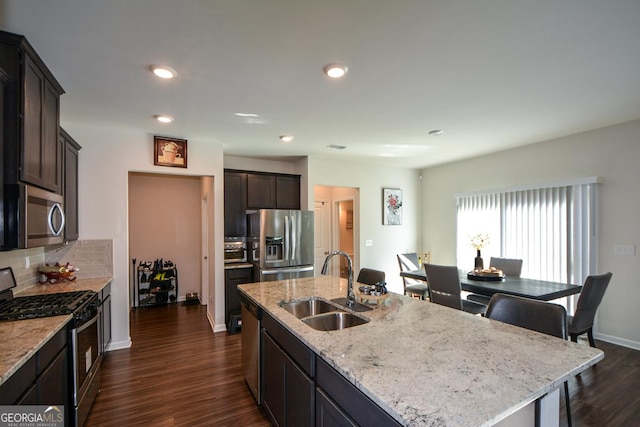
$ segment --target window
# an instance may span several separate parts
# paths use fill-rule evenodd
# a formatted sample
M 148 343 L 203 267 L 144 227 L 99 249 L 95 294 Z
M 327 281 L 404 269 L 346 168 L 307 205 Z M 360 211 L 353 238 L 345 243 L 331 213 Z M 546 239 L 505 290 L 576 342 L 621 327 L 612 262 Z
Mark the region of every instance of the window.
M 574 182 L 532 187 L 507 189 L 457 195 L 457 264 L 461 269 L 472 270 L 475 251 L 470 245 L 471 235 L 488 234 L 490 243 L 481 251 L 487 268 L 491 256 L 523 259 L 522 277 L 576 284 L 582 284 L 587 275 L 595 273 L 595 250 L 597 242 L 595 221 L 597 178 L 589 178 Z

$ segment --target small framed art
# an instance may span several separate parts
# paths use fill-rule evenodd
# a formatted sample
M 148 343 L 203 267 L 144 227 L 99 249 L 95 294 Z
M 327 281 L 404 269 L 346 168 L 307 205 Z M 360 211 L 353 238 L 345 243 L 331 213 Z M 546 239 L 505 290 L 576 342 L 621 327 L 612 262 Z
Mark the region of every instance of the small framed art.
M 187 168 L 187 140 L 166 137 L 158 136 L 154 136 L 154 165 L 163 166 Z
M 402 225 L 402 207 L 403 203 L 402 196 L 402 189 L 383 188 L 383 225 Z

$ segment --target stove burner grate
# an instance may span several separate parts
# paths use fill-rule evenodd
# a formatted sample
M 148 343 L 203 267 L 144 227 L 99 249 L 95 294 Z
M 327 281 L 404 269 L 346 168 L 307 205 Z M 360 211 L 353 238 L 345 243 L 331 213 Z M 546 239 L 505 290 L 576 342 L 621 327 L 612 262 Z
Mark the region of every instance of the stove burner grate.
M 17 297 L 0 302 L 0 321 L 15 320 L 21 320 L 44 317 L 48 317 L 68 314 L 72 314 L 77 310 L 89 299 L 96 293 L 92 291 L 77 291 L 75 292 L 68 292 Z

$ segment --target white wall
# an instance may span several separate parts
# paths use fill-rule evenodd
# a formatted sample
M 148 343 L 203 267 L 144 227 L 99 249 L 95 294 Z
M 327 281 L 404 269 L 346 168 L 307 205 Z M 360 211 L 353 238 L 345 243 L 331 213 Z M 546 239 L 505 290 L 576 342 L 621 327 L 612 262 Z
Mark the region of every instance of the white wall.
M 566 179 L 593 176 L 603 177 L 599 210 L 598 273 L 613 272 L 613 277 L 598 313 L 597 337 L 612 342 L 640 349 L 640 326 L 638 258 L 638 244 L 640 240 L 640 222 L 637 217 L 640 210 L 640 194 L 638 190 L 640 171 L 637 164 L 640 157 L 640 121 L 628 123 L 514 149 L 490 155 L 423 170 L 422 205 L 423 219 L 423 248 L 431 250 L 433 263 L 455 264 L 455 193 L 523 184 L 550 182 Z M 632 256 L 614 255 L 614 244 L 636 244 L 636 254 Z
M 128 251 L 128 175 L 130 171 L 155 173 L 223 177 L 222 145 L 208 141 L 188 139 L 188 169 L 153 166 L 153 135 L 140 133 L 126 129 L 86 127 L 82 125 L 63 123 L 63 127 L 81 144 L 79 168 L 79 222 L 81 239 L 113 239 L 114 269 L 112 288 L 112 311 L 113 338 L 112 349 L 130 345 L 129 326 L 129 282 L 132 276 L 132 263 Z M 219 309 L 224 301 L 224 273 L 222 256 L 216 256 L 215 263 L 216 314 L 214 319 L 216 324 L 224 325 L 224 311 Z M 215 179 L 215 235 L 223 236 L 223 179 Z M 222 254 L 222 239 L 215 239 L 215 253 Z
M 313 194 L 313 186 L 317 185 L 359 188 L 359 211 L 357 211 L 358 202 L 354 208 L 354 244 L 360 249 L 359 266 L 383 270 L 390 290 L 402 293 L 402 282 L 399 276 L 399 269 L 395 254 L 405 252 L 420 252 L 419 239 L 420 180 L 418 171 L 409 169 L 374 167 L 370 165 L 353 162 L 330 160 L 322 158 L 308 158 L 309 170 L 309 194 Z M 382 188 L 398 188 L 403 190 L 403 224 L 398 226 L 382 226 L 383 205 L 382 200 Z M 373 246 L 365 246 L 365 240 L 373 240 Z M 313 209 L 313 197 L 310 197 L 310 209 Z

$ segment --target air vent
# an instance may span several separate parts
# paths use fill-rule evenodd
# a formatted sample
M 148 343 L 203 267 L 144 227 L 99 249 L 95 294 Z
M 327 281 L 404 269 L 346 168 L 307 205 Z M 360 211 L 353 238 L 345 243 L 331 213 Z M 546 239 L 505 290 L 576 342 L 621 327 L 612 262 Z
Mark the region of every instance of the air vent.
M 339 145 L 333 144 L 331 144 L 326 147 L 328 148 L 340 150 L 342 150 L 346 148 L 346 146 Z

